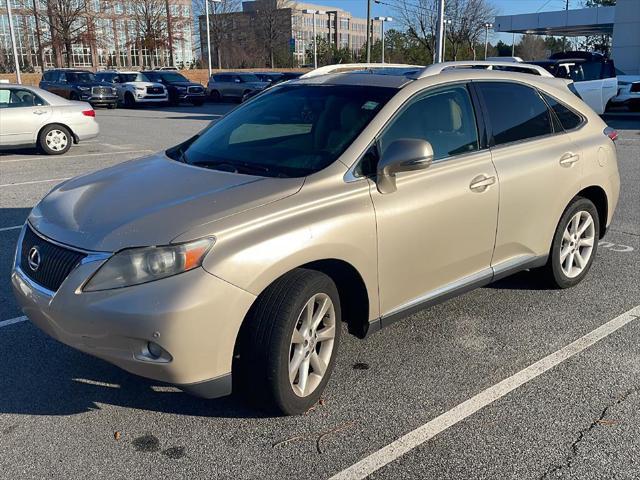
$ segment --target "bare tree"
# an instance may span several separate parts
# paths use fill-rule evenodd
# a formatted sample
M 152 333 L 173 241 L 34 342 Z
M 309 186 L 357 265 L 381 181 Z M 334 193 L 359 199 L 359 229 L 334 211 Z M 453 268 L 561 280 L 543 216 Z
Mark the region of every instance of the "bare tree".
M 257 31 L 258 43 L 263 45 L 268 61 L 270 68 L 274 68 L 275 64 L 276 54 L 280 53 L 284 44 L 284 50 L 288 50 L 288 43 L 291 33 L 291 14 L 285 9 L 294 9 L 296 5 L 295 0 L 258 0 L 259 4 L 256 7 Z
M 209 1 L 210 19 L 210 34 L 212 45 L 208 45 L 207 48 L 214 47 L 218 68 L 222 68 L 222 53 L 223 47 L 229 48 L 229 40 L 231 24 L 228 14 L 239 11 L 242 0 L 223 0 L 219 1 L 205 0 L 194 0 L 193 7 L 197 18 L 205 13 L 205 1 Z M 202 44 L 206 43 L 206 38 L 199 43 Z
M 435 52 L 437 17 L 437 0 L 395 0 L 394 7 L 398 14 L 400 23 L 406 28 L 407 35 L 412 39 L 419 43 L 429 53 L 429 57 L 434 58 Z

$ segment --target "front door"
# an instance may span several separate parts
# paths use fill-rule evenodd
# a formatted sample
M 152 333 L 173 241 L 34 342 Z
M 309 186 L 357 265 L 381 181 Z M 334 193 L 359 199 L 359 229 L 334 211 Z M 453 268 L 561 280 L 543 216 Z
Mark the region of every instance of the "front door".
M 474 110 L 468 88 L 464 83 L 429 90 L 419 94 L 402 110 L 379 137 L 379 151 L 383 154 L 392 141 L 402 138 L 417 138 L 429 141 L 434 149 L 434 163 L 425 170 L 397 174 L 397 191 L 381 195 L 372 181 L 371 194 L 377 218 L 380 307 L 383 319 L 397 313 L 401 314 L 420 304 L 477 281 L 491 278 L 490 262 L 494 246 L 498 209 L 498 187 L 496 174 L 489 151 L 480 148 Z

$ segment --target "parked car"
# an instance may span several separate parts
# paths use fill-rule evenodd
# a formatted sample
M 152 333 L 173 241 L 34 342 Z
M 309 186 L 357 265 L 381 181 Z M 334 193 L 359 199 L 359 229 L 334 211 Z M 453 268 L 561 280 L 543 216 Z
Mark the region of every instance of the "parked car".
M 206 97 L 205 88 L 200 84 L 189 80 L 180 73 L 173 71 L 165 71 L 156 70 L 152 71 L 143 71 L 142 74 L 152 82 L 156 82 L 164 85 L 168 92 L 169 102 L 173 105 L 177 105 L 181 103 L 190 103 L 196 106 L 201 106 L 204 102 Z
M 95 119 L 95 112 L 89 103 L 67 100 L 42 89 L 23 85 L 4 84 L 0 85 L 0 149 L 38 146 L 44 154 L 58 155 L 65 153 L 70 149 L 72 144 L 96 137 L 100 129 Z
M 631 111 L 640 112 L 640 75 L 627 75 L 623 73 L 618 73 L 617 77 L 618 81 L 618 94 L 611 99 L 611 104 L 618 106 L 627 106 Z
M 275 72 L 255 72 L 252 74 L 257 77 L 259 81 L 267 83 L 272 86 L 280 82 L 284 77 L 283 73 Z
M 128 71 L 122 71 L 111 70 L 96 73 L 96 79 L 100 81 L 113 84 L 117 90 L 119 102 L 130 108 L 139 104 L 160 104 L 168 101 L 168 93 L 166 88 L 159 82 L 151 82 L 142 72 Z
M 612 60 L 600 54 L 585 52 L 563 52 L 551 55 L 549 60 L 532 62 L 530 63 L 542 66 L 557 77 L 573 80 L 575 88 L 580 96 L 594 111 L 600 115 L 604 113 L 610 100 L 618 94 L 618 84 L 614 64 Z
M 110 84 L 97 80 L 94 74 L 90 71 L 71 69 L 55 69 L 46 71 L 43 75 L 39 85 L 43 89 L 67 99 L 71 100 L 88 102 L 93 106 L 105 106 L 112 109 L 116 108 L 118 99 L 116 89 Z
M 212 101 L 220 101 L 228 98 L 240 101 L 248 95 L 261 91 L 270 86 L 270 82 L 266 81 L 261 81 L 255 74 L 249 73 L 243 73 L 225 72 L 212 75 L 208 82 L 207 88 L 207 92 Z
M 350 333 L 362 338 L 416 311 L 524 269 L 539 268 L 550 287 L 569 288 L 585 279 L 617 205 L 620 183 L 612 131 L 564 82 L 553 77 L 474 68 L 451 68 L 451 63 L 434 65 L 408 75 L 376 74 L 377 65 L 326 68 L 271 88 L 180 145 L 151 156 L 72 179 L 50 192 L 32 211 L 19 237 L 12 277 L 13 290 L 25 314 L 45 332 L 68 345 L 108 361 L 135 374 L 178 385 L 186 391 L 210 398 L 229 394 L 234 387 L 259 404 L 291 415 L 305 412 L 320 398 L 334 366 L 345 321 Z

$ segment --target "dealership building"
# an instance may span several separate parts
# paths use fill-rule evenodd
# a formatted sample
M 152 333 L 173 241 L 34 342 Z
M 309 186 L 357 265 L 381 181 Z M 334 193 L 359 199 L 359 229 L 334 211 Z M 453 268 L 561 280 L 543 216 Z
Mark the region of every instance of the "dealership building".
M 640 0 L 617 0 L 616 5 L 607 7 L 597 7 L 504 16 L 497 16 L 494 23 L 496 32 L 561 36 L 581 36 L 607 34 L 612 35 L 612 44 L 611 55 L 617 68 L 626 74 L 633 75 L 640 75 Z

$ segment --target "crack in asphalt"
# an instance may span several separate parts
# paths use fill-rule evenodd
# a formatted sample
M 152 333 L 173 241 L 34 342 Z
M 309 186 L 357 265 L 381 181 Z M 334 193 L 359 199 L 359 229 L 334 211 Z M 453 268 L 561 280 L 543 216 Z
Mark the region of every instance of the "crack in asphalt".
M 626 401 L 628 397 L 637 392 L 640 388 L 640 387 L 635 387 L 628 390 L 620 397 L 615 401 L 605 407 L 597 418 L 587 427 L 579 431 L 575 439 L 572 443 L 568 454 L 565 459 L 564 463 L 552 466 L 540 477 L 540 480 L 545 480 L 564 469 L 570 469 L 573 463 L 578 454 L 578 446 L 593 429 L 602 424 L 610 409 Z

